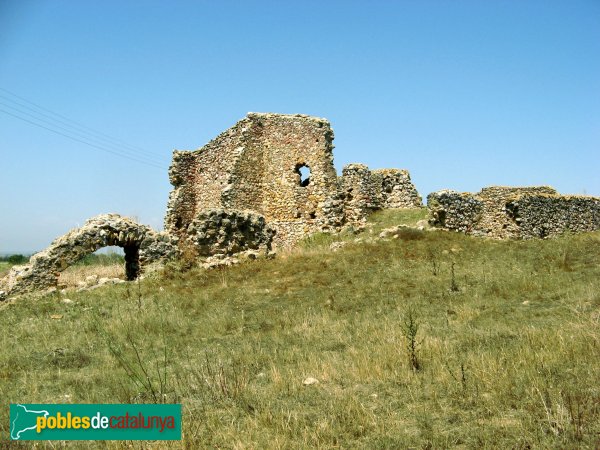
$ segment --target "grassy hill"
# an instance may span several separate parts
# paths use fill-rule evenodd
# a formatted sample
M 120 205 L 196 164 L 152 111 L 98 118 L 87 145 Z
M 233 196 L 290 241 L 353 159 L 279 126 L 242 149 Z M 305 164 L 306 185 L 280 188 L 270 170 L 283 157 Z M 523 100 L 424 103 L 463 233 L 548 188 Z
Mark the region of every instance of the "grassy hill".
M 74 448 L 296 448 L 598 448 L 600 440 L 600 232 L 541 241 L 491 241 L 453 233 L 404 230 L 394 239 L 369 242 L 382 228 L 395 224 L 416 222 L 425 212 L 419 211 L 385 211 L 372 217 L 373 232 L 337 237 L 316 235 L 290 254 L 211 271 L 193 269 L 183 273 L 173 266 L 144 280 L 80 293 L 57 294 L 25 298 L 0 306 L 0 324 L 3 334 L 0 356 L 0 385 L 4 402 L 51 403 L 181 402 L 183 406 L 183 443 L 72 443 Z M 0 438 L 8 439 L 8 407 L 0 409 Z M 349 242 L 336 252 L 328 250 L 334 239 Z M 310 376 L 319 383 L 304 385 Z

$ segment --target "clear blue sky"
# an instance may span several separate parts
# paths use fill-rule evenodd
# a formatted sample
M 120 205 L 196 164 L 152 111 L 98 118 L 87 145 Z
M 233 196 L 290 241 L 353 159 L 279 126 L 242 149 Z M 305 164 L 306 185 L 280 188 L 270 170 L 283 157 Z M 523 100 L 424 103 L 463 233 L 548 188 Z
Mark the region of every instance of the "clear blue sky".
M 146 1 L 0 0 L 0 89 L 0 109 L 66 134 L 64 130 L 32 118 L 34 106 L 9 94 L 14 94 L 60 115 L 129 144 L 102 141 L 103 148 L 118 152 L 138 147 L 140 159 L 157 158 L 159 169 L 71 140 L 0 111 L 0 252 L 30 252 L 42 249 L 54 238 L 99 213 L 114 212 L 138 217 L 141 222 L 161 228 L 169 190 L 167 171 L 172 149 L 196 149 L 252 111 L 311 114 L 329 119 L 335 131 L 335 160 L 338 171 L 349 162 L 363 162 L 373 168 L 389 167 L 408 168 L 421 195 L 444 188 L 473 192 L 489 184 L 516 185 L 550 184 L 563 193 L 600 195 L 600 1 L 596 0 L 280 1 Z M 69 130 L 70 123 L 49 122 Z M 79 137 L 91 137 L 82 129 Z

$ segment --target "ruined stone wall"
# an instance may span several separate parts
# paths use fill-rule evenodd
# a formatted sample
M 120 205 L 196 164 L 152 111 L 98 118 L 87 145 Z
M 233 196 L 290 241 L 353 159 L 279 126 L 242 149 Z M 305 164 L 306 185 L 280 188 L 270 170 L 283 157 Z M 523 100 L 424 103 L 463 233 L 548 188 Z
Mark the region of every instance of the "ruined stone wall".
M 371 172 L 367 166 L 363 164 L 349 164 L 342 169 L 342 175 L 340 178 L 340 183 L 344 198 L 344 208 L 346 220 L 351 223 L 359 223 L 365 221 L 369 214 L 380 206 L 376 190 L 371 178 Z
M 477 194 L 461 193 L 446 190 L 433 193 L 428 196 L 429 222 L 433 226 L 476 235 L 501 239 L 508 238 L 527 238 L 554 236 L 570 231 L 591 231 L 600 229 L 600 199 L 586 196 L 564 196 L 559 194 L 552 188 L 547 186 L 518 188 L 493 186 L 485 188 Z
M 342 222 L 342 217 L 332 217 L 332 211 L 327 209 L 327 204 L 333 202 L 337 194 L 337 177 L 333 163 L 333 132 L 329 123 L 324 119 L 298 115 L 293 116 L 274 114 L 250 114 L 253 124 L 250 141 L 253 147 L 262 149 L 263 155 L 262 190 L 263 200 L 260 208 L 251 208 L 264 215 L 267 222 L 276 229 L 275 242 L 282 247 L 295 242 L 301 237 L 310 232 L 330 229 L 332 222 Z M 311 172 L 307 182 L 301 183 L 300 170 L 303 166 Z M 237 176 L 246 176 L 246 171 Z
M 303 115 L 289 115 L 249 113 L 247 117 L 202 148 L 194 152 L 175 152 L 170 178 L 175 188 L 170 197 L 165 223 L 168 230 L 180 234 L 202 210 L 221 208 L 229 210 L 250 210 L 261 214 L 276 231 L 275 242 L 281 246 L 288 246 L 309 232 L 339 228 L 343 222 L 343 212 L 341 207 L 336 207 L 337 196 L 337 178 L 333 164 L 333 132 L 327 120 Z M 310 171 L 310 177 L 307 183 L 301 184 L 299 169 L 306 166 Z
M 250 250 L 262 251 L 266 253 L 270 250 L 274 232 L 267 224 L 263 216 L 255 213 L 217 209 L 203 211 L 191 222 L 186 231 L 188 243 L 192 245 L 197 255 L 202 257 L 218 255 L 229 256 Z
M 391 208 L 409 208 L 422 207 L 422 200 L 411 180 L 408 170 L 394 169 L 379 169 L 371 171 L 371 178 L 380 208 L 386 209 Z
M 483 209 L 483 202 L 470 193 L 461 193 L 451 190 L 442 190 L 428 195 L 427 200 L 429 211 L 429 223 L 433 226 L 466 233 L 473 233 L 481 217 Z
M 381 169 L 371 171 L 365 164 L 350 164 L 343 168 L 340 184 L 344 196 L 346 220 L 350 222 L 363 222 L 371 212 L 379 209 L 396 208 L 413 208 L 422 206 L 422 200 L 411 181 L 408 171 L 397 169 Z
M 413 185 L 407 171 L 394 169 L 371 171 L 364 165 L 356 164 L 345 167 L 342 176 L 338 179 L 333 163 L 333 132 L 328 121 L 317 117 L 263 113 L 249 113 L 245 118 L 200 149 L 193 152 L 175 152 L 169 175 L 174 188 L 170 196 L 165 222 L 168 232 L 183 236 L 191 222 L 203 211 L 216 208 L 232 211 L 248 210 L 260 214 L 275 231 L 274 244 L 281 247 L 289 247 L 306 235 L 318 231 L 339 231 L 345 223 L 362 223 L 370 212 L 377 209 L 421 206 L 421 199 Z M 310 169 L 310 177 L 303 182 L 300 173 L 301 168 Z
M 249 125 L 243 120 L 211 141 L 200 149 L 192 152 L 184 151 L 174 151 L 172 164 L 169 170 L 169 179 L 174 188 L 170 194 L 165 221 L 165 229 L 171 233 L 181 236 L 182 233 L 196 216 L 199 210 L 223 207 L 223 193 L 230 189 L 232 171 L 238 155 L 243 150 L 242 141 L 245 128 Z
M 520 237 L 519 225 L 507 213 L 506 205 L 513 199 L 521 195 L 534 195 L 545 194 L 558 195 L 557 191 L 551 187 L 547 186 L 521 187 L 490 186 L 482 189 L 477 195 L 477 198 L 483 202 L 483 212 L 477 224 L 477 229 L 480 233 L 497 238 L 503 238 Z
M 533 195 L 529 194 L 524 194 L 508 202 L 506 206 L 507 212 L 511 218 L 519 227 L 520 236 L 522 239 L 552 237 L 568 232 L 584 232 L 600 230 L 600 198 L 585 196 L 566 196 L 546 194 Z
M 47 249 L 32 256 L 28 265 L 14 266 L 6 277 L 0 280 L 0 298 L 49 288 L 57 285 L 58 278 L 61 272 L 85 256 L 107 246 L 119 246 L 124 249 L 126 275 L 128 279 L 135 279 L 143 268 L 150 263 L 169 260 L 178 256 L 178 252 L 175 239 L 166 233 L 159 233 L 144 225 L 139 224 L 131 219 L 114 214 L 105 214 L 89 219 L 82 227 L 73 230 L 53 241 Z

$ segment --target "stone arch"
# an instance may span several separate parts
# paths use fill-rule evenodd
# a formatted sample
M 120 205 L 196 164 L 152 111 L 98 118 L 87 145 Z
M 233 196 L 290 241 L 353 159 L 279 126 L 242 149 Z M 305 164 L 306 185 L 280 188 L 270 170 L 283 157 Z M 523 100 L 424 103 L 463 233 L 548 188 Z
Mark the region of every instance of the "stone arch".
M 129 281 L 138 277 L 143 267 L 152 262 L 174 258 L 178 252 L 176 244 L 171 236 L 165 233 L 159 233 L 144 225 L 139 224 L 132 219 L 115 214 L 106 214 L 91 218 L 81 227 L 73 230 L 53 241 L 47 249 L 32 256 L 28 265 L 13 267 L 5 279 L 1 280 L 0 290 L 5 291 L 5 295 L 17 294 L 45 289 L 56 285 L 61 272 L 88 254 L 106 246 L 118 246 L 124 248 L 126 276 Z

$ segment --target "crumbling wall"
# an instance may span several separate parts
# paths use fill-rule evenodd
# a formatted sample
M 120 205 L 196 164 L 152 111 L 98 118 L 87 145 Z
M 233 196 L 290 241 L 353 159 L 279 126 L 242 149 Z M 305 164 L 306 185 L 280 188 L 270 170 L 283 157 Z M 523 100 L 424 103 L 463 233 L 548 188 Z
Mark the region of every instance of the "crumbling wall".
M 380 169 L 371 171 L 371 177 L 379 206 L 379 208 L 385 209 L 392 208 L 409 208 L 422 207 L 422 200 L 411 180 L 409 172 L 403 169 Z
M 411 181 L 408 171 L 397 169 L 381 169 L 372 171 L 364 164 L 349 164 L 343 168 L 340 180 L 340 187 L 343 193 L 346 220 L 350 222 L 363 222 L 370 213 L 378 209 L 397 208 L 413 208 L 422 206 L 422 200 Z
M 165 229 L 174 235 L 181 236 L 200 210 L 224 207 L 223 199 L 231 188 L 233 168 L 239 155 L 244 149 L 242 141 L 247 129 L 247 120 L 243 120 L 223 133 L 200 149 L 192 152 L 184 151 L 174 151 L 171 165 L 169 169 L 169 178 L 173 188 L 169 197 L 165 221 Z M 249 185 L 247 189 L 251 189 L 255 186 Z
M 370 171 L 365 165 L 355 164 L 345 167 L 342 176 L 338 179 L 333 163 L 333 130 L 326 119 L 301 115 L 249 113 L 245 118 L 198 150 L 191 152 L 175 152 L 170 172 L 170 178 L 174 188 L 170 196 L 165 223 L 167 230 L 181 237 L 198 214 L 209 209 L 248 210 L 259 213 L 276 232 L 273 241 L 276 246 L 289 247 L 306 235 L 318 231 L 339 231 L 345 223 L 362 223 L 371 211 L 377 209 L 422 206 L 421 200 L 406 170 L 392 169 Z M 302 169 L 310 171 L 309 179 L 301 180 Z
M 333 164 L 333 134 L 329 122 L 323 119 L 302 115 L 291 115 L 250 113 L 244 119 L 196 152 L 175 152 L 169 176 L 175 188 L 170 197 L 165 223 L 168 231 L 181 235 L 197 215 L 204 210 L 218 208 L 232 210 L 250 210 L 262 215 L 276 231 L 275 240 L 278 245 L 288 246 L 307 233 L 322 230 L 338 229 L 343 223 L 343 209 L 338 206 L 337 178 Z M 303 184 L 300 178 L 300 170 L 303 166 L 310 170 L 310 178 Z
M 429 211 L 429 223 L 433 226 L 466 233 L 473 233 L 477 224 L 480 220 L 483 209 L 483 202 L 470 193 L 461 193 L 451 190 L 442 190 L 428 195 L 427 200 Z
M 529 194 L 524 194 L 508 202 L 506 206 L 507 213 L 516 224 L 518 224 L 520 237 L 524 239 L 552 237 L 568 232 L 586 232 L 600 230 L 600 198 L 585 196 L 566 196 L 546 194 L 533 195 Z
M 509 238 L 527 238 L 554 236 L 570 231 L 591 231 L 600 229 L 600 199 L 586 196 L 564 196 L 559 194 L 552 188 L 547 186 L 533 187 L 509 187 L 493 186 L 482 189 L 478 194 L 462 193 L 446 190 L 432 193 L 428 196 L 429 220 L 430 224 L 441 228 L 500 239 Z
M 229 256 L 250 250 L 256 250 L 266 253 L 270 250 L 273 237 L 275 232 L 266 222 L 263 216 L 251 212 L 237 211 L 228 211 L 220 209 L 202 211 L 190 224 L 186 232 L 186 240 L 193 248 L 197 256 L 204 257 L 218 255 Z
M 547 186 L 519 187 L 491 186 L 482 189 L 476 196 L 483 202 L 483 212 L 477 224 L 477 228 L 480 233 L 497 238 L 505 238 L 520 237 L 520 231 L 518 223 L 507 212 L 506 205 L 515 198 L 522 195 L 538 195 L 543 194 L 558 195 L 557 191 L 551 187 Z
M 58 277 L 62 271 L 88 254 L 107 246 L 119 246 L 124 248 L 126 276 L 129 280 L 135 279 L 146 264 L 178 257 L 178 252 L 175 239 L 166 233 L 159 233 L 144 225 L 139 224 L 131 219 L 114 214 L 104 214 L 90 219 L 80 228 L 72 230 L 52 242 L 48 248 L 32 256 L 27 265 L 13 267 L 7 276 L 0 281 L 0 292 L 5 296 L 46 289 L 57 285 Z
M 342 174 L 340 181 L 341 188 L 344 196 L 344 209 L 346 220 L 351 223 L 359 223 L 366 220 L 367 216 L 373 211 L 379 208 L 379 203 L 376 190 L 371 178 L 371 172 L 367 166 L 363 164 L 349 164 L 342 169 Z

